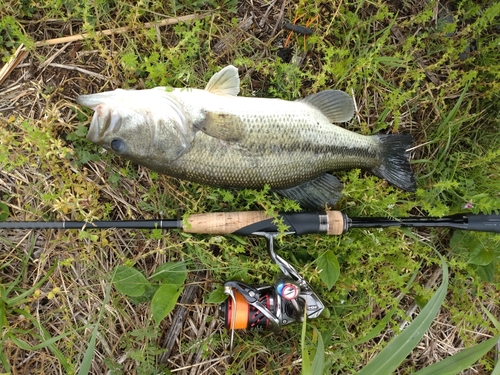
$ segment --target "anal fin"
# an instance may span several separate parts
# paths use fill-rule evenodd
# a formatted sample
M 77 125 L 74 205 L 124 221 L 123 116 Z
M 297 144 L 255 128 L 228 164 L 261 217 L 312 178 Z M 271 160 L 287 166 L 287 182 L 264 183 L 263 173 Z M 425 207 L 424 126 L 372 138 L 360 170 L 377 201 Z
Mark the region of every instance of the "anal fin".
M 342 196 L 343 185 L 337 178 L 332 175 L 325 173 L 317 178 L 294 187 L 285 189 L 276 189 L 275 191 L 287 198 L 297 201 L 301 206 L 302 208 L 312 210 L 325 209 L 325 206 L 333 207 Z

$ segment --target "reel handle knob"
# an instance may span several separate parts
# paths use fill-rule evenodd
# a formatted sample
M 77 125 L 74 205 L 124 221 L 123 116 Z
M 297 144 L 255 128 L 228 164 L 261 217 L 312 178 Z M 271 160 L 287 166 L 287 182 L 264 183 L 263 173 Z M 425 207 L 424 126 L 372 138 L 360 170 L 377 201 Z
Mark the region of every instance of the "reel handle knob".
M 291 301 L 289 300 L 294 300 L 299 296 L 301 291 L 300 286 L 296 283 L 292 281 L 288 280 L 280 280 L 276 285 L 276 290 L 279 296 L 286 300 Z

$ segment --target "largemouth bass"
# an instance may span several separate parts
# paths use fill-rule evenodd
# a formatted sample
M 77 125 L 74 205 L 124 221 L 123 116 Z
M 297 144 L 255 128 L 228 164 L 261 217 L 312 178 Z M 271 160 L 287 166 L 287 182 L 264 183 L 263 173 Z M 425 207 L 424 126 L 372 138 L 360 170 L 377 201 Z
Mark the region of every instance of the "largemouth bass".
M 354 112 L 353 100 L 346 93 L 336 90 L 323 91 L 295 101 L 238 96 L 240 84 L 237 69 L 233 66 L 227 66 L 211 78 L 205 89 L 168 89 L 164 87 L 142 90 L 117 90 L 77 97 L 77 103 L 95 110 L 87 136 L 89 140 L 117 154 L 160 173 L 208 185 L 229 188 L 262 188 L 266 184 L 286 197 L 297 200 L 303 207 L 312 208 L 331 206 L 341 197 L 342 184 L 328 172 L 354 168 L 366 170 L 406 191 L 416 191 L 415 180 L 405 152 L 413 141 L 408 134 L 363 136 L 331 123 L 350 121 Z

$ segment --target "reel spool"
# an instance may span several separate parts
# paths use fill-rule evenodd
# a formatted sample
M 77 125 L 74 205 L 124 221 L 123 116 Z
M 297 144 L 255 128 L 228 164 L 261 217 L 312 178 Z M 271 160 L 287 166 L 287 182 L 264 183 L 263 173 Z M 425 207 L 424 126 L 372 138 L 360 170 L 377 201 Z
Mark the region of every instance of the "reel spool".
M 271 329 L 273 325 L 271 321 L 256 307 L 248 303 L 240 292 L 234 292 L 234 298 L 229 298 L 222 304 L 221 309 L 223 313 L 224 324 L 225 328 L 229 330 L 233 329 L 238 330 L 262 331 Z M 265 306 L 271 313 L 276 314 L 276 296 L 272 288 L 265 288 L 269 290 L 264 291 L 258 301 Z
M 302 311 L 303 301 L 298 299 L 300 292 L 300 288 L 295 282 L 282 280 L 278 282 L 275 286 L 267 286 L 255 288 L 240 282 L 229 282 L 225 284 L 226 293 L 230 296 L 221 306 L 221 310 L 223 314 L 225 328 L 229 330 L 247 330 L 254 331 L 273 330 L 282 326 L 293 322 L 302 318 L 298 313 Z

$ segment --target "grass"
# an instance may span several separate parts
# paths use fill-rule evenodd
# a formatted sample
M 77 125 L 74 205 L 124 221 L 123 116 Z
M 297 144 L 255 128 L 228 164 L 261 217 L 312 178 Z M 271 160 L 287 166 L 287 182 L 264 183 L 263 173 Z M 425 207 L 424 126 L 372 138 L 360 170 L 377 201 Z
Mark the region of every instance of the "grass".
M 73 102 L 77 95 L 122 87 L 139 89 L 161 85 L 176 87 L 203 87 L 213 73 L 229 63 L 239 66 L 242 82 L 241 95 L 294 99 L 328 88 L 341 88 L 354 96 L 359 112 L 347 128 L 361 133 L 410 132 L 416 140 L 411 156 L 419 188 L 415 195 L 398 191 L 379 179 L 356 170 L 338 173 L 346 188 L 337 208 L 352 216 L 445 215 L 464 211 L 491 212 L 500 208 L 500 138 L 498 132 L 500 66 L 498 56 L 500 6 L 495 1 L 455 3 L 447 12 L 434 3 L 413 1 L 393 2 L 354 2 L 298 1 L 285 5 L 283 16 L 289 20 L 302 13 L 301 24 L 321 14 L 310 26 L 316 31 L 309 37 L 293 34 L 284 60 L 277 56 L 289 34 L 279 28 L 281 2 L 214 1 L 206 2 L 143 2 L 138 5 L 128 1 L 60 2 L 50 0 L 41 9 L 30 1 L 7 1 L 0 13 L 0 52 L 6 62 L 21 42 L 30 50 L 29 57 L 0 84 L 0 199 L 9 212 L 9 220 L 73 220 L 171 218 L 197 213 L 254 210 L 290 210 L 294 205 L 269 191 L 229 191 L 186 182 L 155 173 L 105 153 L 84 139 L 91 115 Z M 161 373 L 294 374 L 321 366 L 330 374 L 357 373 L 421 312 L 440 284 L 441 262 L 435 251 L 446 257 L 450 272 L 448 290 L 439 314 L 416 347 L 398 368 L 397 374 L 410 374 L 495 336 L 499 330 L 485 311 L 498 317 L 500 239 L 498 235 L 454 232 L 442 229 L 396 230 L 353 230 L 340 237 L 319 236 L 285 237 L 279 244 L 279 254 L 290 262 L 314 288 L 328 309 L 303 330 L 300 324 L 287 326 L 281 333 L 237 333 L 232 357 L 225 351 L 230 337 L 222 327 L 213 290 L 232 278 L 263 286 L 274 282 L 278 270 L 267 255 L 264 242 L 258 239 L 138 230 L 0 232 L 0 373 Z M 150 303 L 135 301 L 115 288 L 113 276 L 118 267 L 132 267 L 158 287 L 154 272 L 163 264 L 183 261 L 190 271 L 186 284 L 199 286 L 195 301 L 186 305 L 188 317 L 165 362 L 165 334 L 175 321 L 171 313 L 157 326 Z M 203 19 L 160 28 L 141 29 L 142 23 L 195 12 L 208 13 Z M 37 48 L 33 42 L 87 31 L 91 36 L 83 41 Z M 499 355 L 491 351 L 462 373 L 491 373 Z M 321 270 L 333 255 L 341 270 L 337 280 L 326 280 Z M 234 28 L 247 14 L 254 14 L 256 24 L 243 33 Z M 212 47 L 229 33 L 235 41 L 216 55 Z M 96 31 L 125 26 L 129 31 L 103 38 Z

